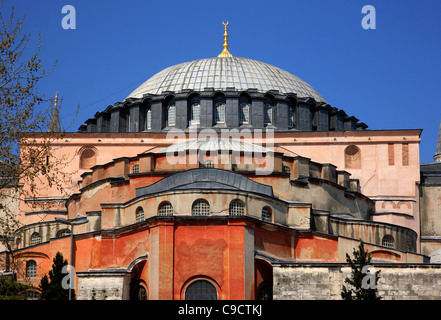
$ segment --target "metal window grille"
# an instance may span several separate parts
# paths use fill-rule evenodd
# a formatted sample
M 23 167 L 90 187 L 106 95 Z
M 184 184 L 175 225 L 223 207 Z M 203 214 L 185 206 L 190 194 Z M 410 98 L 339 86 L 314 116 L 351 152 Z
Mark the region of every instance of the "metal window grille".
M 150 130 L 152 127 L 152 114 L 151 109 L 148 109 L 146 113 L 146 130 Z
M 139 164 L 134 164 L 132 168 L 132 173 L 139 173 Z
M 199 102 L 194 102 L 191 107 L 191 111 L 190 124 L 200 124 L 200 106 Z
M 205 280 L 196 280 L 188 286 L 185 292 L 185 299 L 188 300 L 217 300 L 217 292 L 215 287 L 209 282 Z
M 198 200 L 193 204 L 192 211 L 192 215 L 199 216 L 204 216 L 209 215 L 210 211 L 209 204 L 204 200 Z
M 216 102 L 215 107 L 215 119 L 216 123 L 224 123 L 225 121 L 225 103 L 222 101 L 218 101 L 220 102 Z
M 63 229 L 59 231 L 58 230 L 57 237 L 61 237 L 66 236 L 71 234 L 70 230 L 66 229 Z
M 240 216 L 244 215 L 244 205 L 242 201 L 238 200 L 234 200 L 230 202 L 229 210 L 229 214 L 233 216 Z
M 249 122 L 249 104 L 245 102 L 241 102 L 243 103 L 240 103 L 239 112 L 240 120 L 240 124 L 248 124 Z
M 136 222 L 140 222 L 143 221 L 145 216 L 144 217 L 144 213 L 143 209 L 138 209 L 136 212 Z
M 211 160 L 206 160 L 204 163 L 204 167 L 207 168 L 214 168 L 214 162 Z
M 35 261 L 33 260 L 31 260 L 26 263 L 26 277 L 29 278 L 35 278 L 36 276 L 37 270 L 37 266 Z
M 268 222 L 272 222 L 272 217 L 271 210 L 265 207 L 262 210 L 262 220 Z
M 175 104 L 171 104 L 168 108 L 168 126 L 173 127 L 171 126 L 175 126 L 176 122 L 176 108 Z
M 172 215 L 173 215 L 173 205 L 172 207 L 171 203 L 165 203 L 161 205 L 158 211 L 159 215 L 165 216 Z
M 388 235 L 384 236 L 382 240 L 382 244 L 383 246 L 393 248 L 394 246 L 394 240 L 392 236 Z
M 265 125 L 272 124 L 272 107 L 269 103 L 265 103 L 264 108 L 264 123 Z
M 288 110 L 288 128 L 294 128 L 294 109 L 291 107 L 289 107 Z
M 31 245 L 33 245 L 40 244 L 41 242 L 41 238 L 40 234 L 35 232 L 35 233 L 32 234 L 31 239 Z

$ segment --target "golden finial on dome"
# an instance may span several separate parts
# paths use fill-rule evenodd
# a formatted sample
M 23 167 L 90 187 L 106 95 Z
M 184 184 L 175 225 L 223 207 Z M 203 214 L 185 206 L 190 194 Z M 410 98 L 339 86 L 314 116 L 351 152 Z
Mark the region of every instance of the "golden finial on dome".
M 223 21 L 224 29 L 224 38 L 223 51 L 217 56 L 220 57 L 232 57 L 228 50 L 229 47 L 228 42 L 228 38 L 227 27 L 229 23 L 228 21 Z

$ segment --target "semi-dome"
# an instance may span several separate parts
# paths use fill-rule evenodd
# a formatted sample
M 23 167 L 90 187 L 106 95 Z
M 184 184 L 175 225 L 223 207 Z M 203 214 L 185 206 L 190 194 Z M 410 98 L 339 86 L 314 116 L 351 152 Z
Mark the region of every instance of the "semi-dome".
M 127 98 L 141 98 L 145 94 L 160 94 L 165 91 L 170 91 L 179 92 L 185 89 L 189 89 L 197 91 L 202 91 L 206 88 L 212 88 L 215 90 L 225 90 L 228 88 L 235 88 L 235 90 L 246 90 L 252 88 L 262 92 L 266 92 L 270 90 L 277 90 L 281 93 L 295 93 L 298 97 L 313 98 L 318 102 L 326 102 L 317 91 L 312 88 L 308 83 L 288 72 L 269 64 L 251 59 L 239 57 L 217 57 L 213 58 L 201 59 L 183 63 L 169 67 L 161 71 L 150 78 L 130 94 Z

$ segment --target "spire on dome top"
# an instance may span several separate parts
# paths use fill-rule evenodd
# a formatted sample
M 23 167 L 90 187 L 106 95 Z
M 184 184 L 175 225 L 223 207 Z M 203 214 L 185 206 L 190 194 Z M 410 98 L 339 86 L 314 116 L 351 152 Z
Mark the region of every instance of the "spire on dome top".
M 224 38 L 223 51 L 217 56 L 220 57 L 232 57 L 228 50 L 229 47 L 228 42 L 228 38 L 227 27 L 229 23 L 228 21 L 223 21 L 224 29 Z

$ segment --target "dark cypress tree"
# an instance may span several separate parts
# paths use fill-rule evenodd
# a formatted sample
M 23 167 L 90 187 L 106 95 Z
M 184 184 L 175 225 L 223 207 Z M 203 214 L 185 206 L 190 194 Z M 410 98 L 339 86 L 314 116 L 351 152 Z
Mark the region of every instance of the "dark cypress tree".
M 49 279 L 46 274 L 42 279 L 40 283 L 40 288 L 41 292 L 40 295 L 40 299 L 49 300 L 68 300 L 69 296 L 69 290 L 63 288 L 62 283 L 64 277 L 68 276 L 68 274 L 62 272 L 64 266 L 68 266 L 67 260 L 63 260 L 63 255 L 58 251 L 53 261 L 52 270 L 49 271 Z M 72 288 L 72 292 L 71 294 L 73 299 L 75 298 L 74 291 Z
M 353 249 L 353 253 L 354 259 L 350 259 L 350 255 L 346 254 L 346 259 L 352 270 L 351 273 L 351 277 L 345 279 L 345 283 L 349 284 L 349 288 L 346 288 L 343 284 L 341 295 L 344 300 L 378 300 L 382 297 L 377 296 L 377 283 L 379 279 L 380 271 L 376 271 L 374 275 L 369 274 L 367 270 L 371 263 L 371 256 L 369 252 L 365 251 L 363 242 L 361 241 L 357 250 Z

